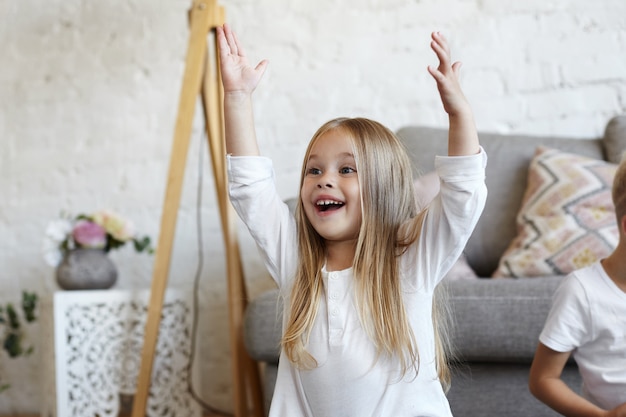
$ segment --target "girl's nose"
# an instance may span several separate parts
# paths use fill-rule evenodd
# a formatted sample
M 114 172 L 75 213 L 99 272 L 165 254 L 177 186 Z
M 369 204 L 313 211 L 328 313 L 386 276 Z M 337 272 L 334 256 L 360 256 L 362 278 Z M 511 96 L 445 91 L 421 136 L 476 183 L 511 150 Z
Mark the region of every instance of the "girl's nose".
M 321 189 L 322 188 L 332 188 L 333 186 L 333 178 L 332 178 L 330 173 L 327 172 L 323 174 L 325 175 L 321 175 L 318 179 L 317 187 Z

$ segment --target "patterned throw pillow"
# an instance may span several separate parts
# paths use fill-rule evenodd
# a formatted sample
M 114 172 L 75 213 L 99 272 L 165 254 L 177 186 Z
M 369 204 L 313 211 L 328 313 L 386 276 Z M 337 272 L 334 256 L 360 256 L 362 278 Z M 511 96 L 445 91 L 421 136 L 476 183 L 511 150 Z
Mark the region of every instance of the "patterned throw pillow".
M 588 265 L 607 256 L 616 247 L 619 237 L 611 194 L 611 186 L 618 165 L 545 147 L 538 147 L 529 167 L 528 184 L 517 219 L 518 234 L 501 258 L 493 277 L 532 277 L 565 274 Z

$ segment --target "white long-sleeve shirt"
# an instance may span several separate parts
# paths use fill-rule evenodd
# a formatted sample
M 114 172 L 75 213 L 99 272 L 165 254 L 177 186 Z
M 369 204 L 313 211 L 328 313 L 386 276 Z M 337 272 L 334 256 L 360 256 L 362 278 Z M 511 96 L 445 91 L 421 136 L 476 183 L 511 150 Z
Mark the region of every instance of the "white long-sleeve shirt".
M 424 221 L 420 237 L 400 258 L 400 270 L 405 310 L 417 341 L 420 363 L 417 377 L 409 371 L 402 378 L 397 361 L 383 357 L 377 359 L 375 346 L 362 327 L 357 313 L 352 268 L 330 272 L 322 270 L 324 292 L 306 349 L 316 359 L 318 366 L 310 370 L 302 370 L 293 365 L 286 356 L 281 355 L 269 417 L 368 417 L 451 416 L 450 408 L 437 375 L 432 317 L 432 300 L 435 287 L 460 255 L 483 209 L 487 192 L 483 181 L 487 156 L 482 149 L 478 155 L 455 157 L 436 157 L 435 166 L 442 181 L 440 194 L 431 204 Z M 289 314 L 290 291 L 297 264 L 297 236 L 295 220 L 276 192 L 271 161 L 263 157 L 229 157 L 228 164 L 230 197 L 235 209 L 246 225 L 261 250 L 268 270 L 278 285 L 284 300 L 283 331 Z

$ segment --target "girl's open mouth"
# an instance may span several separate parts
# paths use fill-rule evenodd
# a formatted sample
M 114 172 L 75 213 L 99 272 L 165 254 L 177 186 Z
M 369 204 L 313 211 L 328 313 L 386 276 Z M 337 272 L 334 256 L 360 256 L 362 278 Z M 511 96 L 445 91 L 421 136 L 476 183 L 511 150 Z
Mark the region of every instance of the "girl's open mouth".
M 346 204 L 344 203 L 339 201 L 333 200 L 319 200 L 316 204 L 316 208 L 318 212 L 325 212 L 337 210 L 344 206 Z

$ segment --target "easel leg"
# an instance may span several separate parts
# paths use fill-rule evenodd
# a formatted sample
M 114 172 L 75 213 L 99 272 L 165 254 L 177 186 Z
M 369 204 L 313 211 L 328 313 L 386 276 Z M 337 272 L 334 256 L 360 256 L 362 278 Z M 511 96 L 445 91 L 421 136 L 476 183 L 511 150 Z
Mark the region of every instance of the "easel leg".
M 247 356 L 243 346 L 241 322 L 246 300 L 246 294 L 236 232 L 236 222 L 227 196 L 224 160 L 223 127 L 219 85 L 219 79 L 215 77 L 215 93 L 210 93 L 209 80 L 213 80 L 207 60 L 207 35 L 211 29 L 224 23 L 224 10 L 216 4 L 216 0 L 194 0 L 190 16 L 190 35 L 171 158 L 160 232 L 155 260 L 148 313 L 145 330 L 141 364 L 131 417 L 144 417 L 146 408 L 162 308 L 170 265 L 171 254 L 186 162 L 196 102 L 198 94 L 202 93 L 210 145 L 227 256 L 231 340 L 235 410 L 235 417 L 244 417 L 248 415 L 246 380 L 250 383 L 251 396 L 254 402 L 255 416 L 263 416 L 263 411 L 261 390 L 257 364 Z M 207 92 L 218 99 L 207 100 Z

